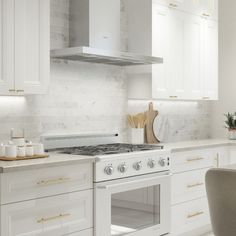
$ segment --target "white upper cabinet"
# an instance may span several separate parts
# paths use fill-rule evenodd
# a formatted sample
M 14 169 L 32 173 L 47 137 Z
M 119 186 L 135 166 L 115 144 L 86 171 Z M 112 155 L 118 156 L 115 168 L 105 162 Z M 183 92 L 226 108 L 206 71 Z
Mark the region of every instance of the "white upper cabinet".
M 14 78 L 14 51 L 12 45 L 14 41 L 13 40 L 14 30 L 12 26 L 13 26 L 13 20 L 14 18 L 11 10 L 13 6 L 13 1 L 9 0 L 0 0 L 0 93 L 3 94 L 8 94 L 10 89 L 14 90 L 14 80 L 11 78 Z
M 50 1 L 46 0 L 0 0 L 0 9 L 1 13 L 0 24 L 0 48 L 1 54 L 0 63 L 0 95 L 6 95 L 41 94 L 46 93 L 49 81 L 50 72 L 50 5 Z
M 186 90 L 186 82 L 184 74 L 184 62 L 185 32 L 186 31 L 185 22 L 186 18 L 184 13 L 180 11 L 176 11 L 171 9 L 170 11 L 169 26 L 169 60 L 168 71 L 169 75 L 168 79 L 170 84 L 171 84 L 170 89 L 170 93 L 169 98 L 176 98 L 183 99 L 185 98 Z M 158 79 L 158 77 L 154 79 Z
M 129 51 L 138 53 L 142 53 L 163 58 L 164 63 L 147 67 L 133 67 L 128 69 L 128 95 L 130 99 L 157 99 L 202 100 L 218 100 L 218 22 L 210 19 L 210 16 L 204 16 L 201 14 L 194 14 L 181 10 L 187 3 L 184 1 L 176 1 L 170 6 L 168 1 L 144 0 L 126 0 L 126 5 L 128 12 Z M 193 2 L 200 4 L 201 0 Z M 188 0 L 189 4 L 192 1 Z M 144 8 L 144 1 L 146 4 Z
M 212 19 L 217 20 L 218 18 L 218 0 L 153 0 L 154 3 L 156 3 L 180 10 L 193 14 L 206 17 L 210 17 Z
M 208 20 L 204 20 L 203 26 L 204 34 L 204 50 L 203 57 L 204 55 L 203 62 L 203 90 L 204 94 L 203 95 L 203 99 L 207 99 L 216 100 L 218 99 L 218 23 L 214 21 Z
M 152 42 L 153 56 L 156 56 L 164 58 L 164 63 L 155 65 L 152 66 L 152 74 L 153 78 L 160 78 L 157 80 L 152 79 L 152 93 L 153 97 L 157 96 L 161 96 L 163 98 L 169 98 L 169 91 L 171 85 L 168 80 L 169 74 L 168 68 L 170 63 L 169 58 L 170 47 L 169 46 L 170 35 L 169 26 L 170 22 L 169 19 L 170 11 L 168 8 L 154 4 L 153 7 L 153 22 L 152 26 L 153 38 Z
M 184 74 L 185 82 L 187 87 L 187 91 L 186 96 L 190 99 L 197 100 L 202 99 L 203 93 L 202 87 L 203 69 L 202 63 L 203 51 L 203 47 L 202 43 L 203 39 L 203 25 L 202 20 L 199 16 L 190 15 L 185 22 L 185 27 L 184 51 Z
M 15 0 L 15 85 L 17 90 L 26 94 L 37 94 L 46 93 L 47 86 L 49 81 L 49 70 L 50 60 L 49 62 L 50 54 L 49 56 L 50 49 L 49 47 L 50 31 L 49 27 L 50 17 L 49 7 L 50 1 L 46 0 Z

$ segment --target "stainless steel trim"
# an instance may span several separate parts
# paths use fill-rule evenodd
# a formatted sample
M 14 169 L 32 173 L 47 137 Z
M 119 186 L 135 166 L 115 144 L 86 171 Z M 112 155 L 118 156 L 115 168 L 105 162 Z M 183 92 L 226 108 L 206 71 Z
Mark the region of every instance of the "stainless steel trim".
M 147 65 L 152 64 L 159 64 L 163 63 L 163 58 L 141 55 L 133 53 L 127 52 L 118 52 L 106 51 L 101 49 L 97 49 L 89 47 L 73 47 L 69 48 L 60 49 L 52 50 L 51 53 L 51 58 L 54 58 L 66 60 L 79 61 L 94 63 L 97 63 L 122 66 Z

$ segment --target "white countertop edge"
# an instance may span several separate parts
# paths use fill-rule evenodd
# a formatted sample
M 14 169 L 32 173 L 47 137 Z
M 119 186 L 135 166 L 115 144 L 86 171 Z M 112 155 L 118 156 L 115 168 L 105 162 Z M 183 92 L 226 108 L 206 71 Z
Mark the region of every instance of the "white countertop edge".
M 180 142 L 172 143 L 161 143 L 164 145 L 164 149 L 166 148 L 170 149 L 172 153 L 176 152 L 189 151 L 198 149 L 211 148 L 217 147 L 232 146 L 236 146 L 236 140 L 218 139 L 207 139 L 205 140 L 197 140 Z
M 34 159 L 30 160 L 10 161 L 0 161 L 0 173 L 6 173 L 18 171 L 31 170 L 37 168 L 44 168 L 60 166 L 65 165 L 69 165 L 85 163 L 89 163 L 89 162 L 93 163 L 95 161 L 95 157 L 85 156 L 68 155 L 64 154 L 49 153 L 49 157 L 48 158 Z

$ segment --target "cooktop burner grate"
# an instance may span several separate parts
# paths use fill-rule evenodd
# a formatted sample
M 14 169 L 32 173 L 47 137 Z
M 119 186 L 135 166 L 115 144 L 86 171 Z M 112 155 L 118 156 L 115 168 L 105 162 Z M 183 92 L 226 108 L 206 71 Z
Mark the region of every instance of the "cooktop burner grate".
M 109 144 L 92 146 L 81 146 L 77 147 L 69 148 L 58 149 L 57 151 L 64 154 L 81 155 L 93 156 L 102 155 L 108 155 L 125 153 L 136 152 L 154 150 L 163 149 L 163 146 L 157 145 L 149 145 L 145 144 L 141 145 L 137 145 L 121 143 L 117 143 L 113 144 Z

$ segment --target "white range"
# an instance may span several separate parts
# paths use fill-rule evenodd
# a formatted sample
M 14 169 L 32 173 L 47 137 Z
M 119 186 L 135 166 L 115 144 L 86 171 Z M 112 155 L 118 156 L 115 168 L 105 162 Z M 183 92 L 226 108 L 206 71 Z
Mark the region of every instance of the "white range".
M 128 236 L 150 236 L 165 235 L 170 232 L 170 172 L 170 151 L 163 149 L 163 146 L 142 144 L 144 145 L 138 145 L 116 142 L 118 139 L 118 134 L 98 135 L 82 135 L 60 136 L 44 136 L 43 140 L 46 147 L 49 151 L 53 151 L 70 155 L 75 155 L 94 156 L 96 160 L 94 166 L 94 183 L 95 195 L 94 199 L 95 213 L 95 236 L 127 235 Z

